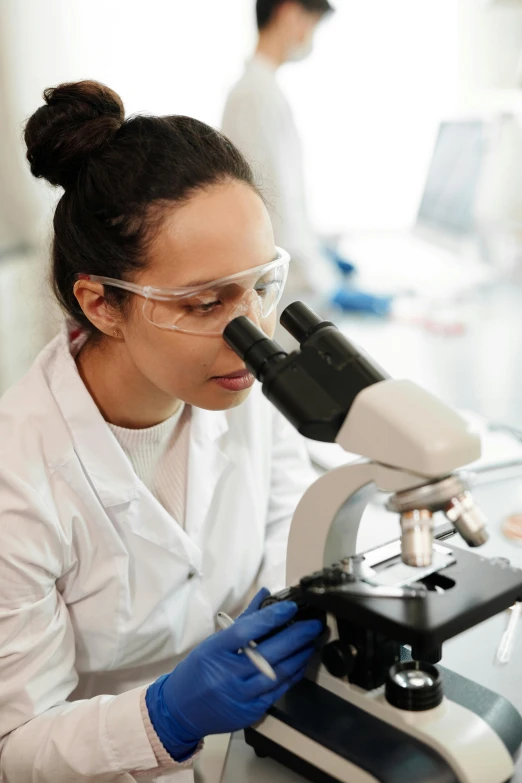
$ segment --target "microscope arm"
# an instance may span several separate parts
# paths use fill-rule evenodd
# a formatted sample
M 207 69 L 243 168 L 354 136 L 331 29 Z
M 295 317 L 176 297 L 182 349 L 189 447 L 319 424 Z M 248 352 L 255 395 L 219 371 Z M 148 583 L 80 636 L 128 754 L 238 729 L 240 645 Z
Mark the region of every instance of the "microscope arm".
M 298 583 L 303 576 L 322 569 L 325 563 L 333 562 L 341 557 L 355 554 L 360 523 L 365 509 L 378 487 L 382 491 L 392 491 L 405 490 L 418 485 L 422 479 L 417 475 L 397 471 L 369 461 L 361 461 L 341 466 L 324 474 L 309 487 L 296 508 L 291 525 L 287 553 L 286 582 L 288 586 Z

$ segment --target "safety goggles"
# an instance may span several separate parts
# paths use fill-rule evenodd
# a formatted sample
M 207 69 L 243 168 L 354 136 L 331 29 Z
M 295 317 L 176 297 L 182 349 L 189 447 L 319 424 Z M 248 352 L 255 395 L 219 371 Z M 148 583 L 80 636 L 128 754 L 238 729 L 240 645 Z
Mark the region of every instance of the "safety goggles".
M 241 315 L 253 316 L 258 321 L 267 318 L 275 309 L 280 301 L 287 277 L 290 255 L 281 248 L 276 248 L 278 257 L 269 263 L 199 285 L 176 289 L 168 289 L 137 285 L 133 283 L 96 275 L 80 274 L 78 278 L 131 292 L 143 298 L 143 314 L 147 321 L 161 329 L 178 331 L 194 335 L 221 336 L 227 325 L 235 318 Z

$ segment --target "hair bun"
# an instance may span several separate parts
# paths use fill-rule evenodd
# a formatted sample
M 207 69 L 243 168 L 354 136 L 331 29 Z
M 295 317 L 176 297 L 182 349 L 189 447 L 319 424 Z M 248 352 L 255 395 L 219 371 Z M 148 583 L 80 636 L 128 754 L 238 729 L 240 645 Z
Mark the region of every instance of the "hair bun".
M 118 95 L 106 86 L 94 81 L 84 81 L 64 84 L 45 90 L 43 96 L 47 104 L 40 107 L 28 120 L 25 130 L 25 139 L 31 171 L 34 176 L 47 179 L 52 185 L 60 185 L 66 189 L 74 183 L 82 166 L 89 157 L 103 148 L 113 137 L 124 122 L 124 106 Z

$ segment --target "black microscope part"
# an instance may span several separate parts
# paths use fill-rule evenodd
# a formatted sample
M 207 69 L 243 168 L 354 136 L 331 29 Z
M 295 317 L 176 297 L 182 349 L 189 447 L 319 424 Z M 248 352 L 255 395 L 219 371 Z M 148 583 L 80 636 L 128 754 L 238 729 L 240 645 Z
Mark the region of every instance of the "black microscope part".
M 328 643 L 324 647 L 322 651 L 322 661 L 326 669 L 331 675 L 340 679 L 347 677 L 352 678 L 358 653 L 357 649 L 353 644 L 349 644 L 338 639 Z
M 432 664 L 438 664 L 442 659 L 442 645 L 432 647 L 417 643 L 411 647 L 411 656 L 414 660 Z
M 263 385 L 263 393 L 303 436 L 319 441 L 334 442 L 357 395 L 366 388 L 389 377 L 375 363 L 339 332 L 333 324 L 322 320 L 301 301 L 288 306 L 281 316 L 281 322 L 300 342 L 300 349 L 288 354 L 247 318 L 243 316 L 233 320 L 224 331 L 224 340 L 243 360 L 248 368 Z
M 445 568 L 442 572 L 449 583 L 455 583 L 456 587 L 441 594 L 429 591 L 427 596 L 407 599 L 400 598 L 394 599 L 352 594 L 330 588 L 323 592 L 318 591 L 320 576 L 315 574 L 313 588 L 301 579 L 301 588 L 307 601 L 314 606 L 330 612 L 337 617 L 363 627 L 368 627 L 390 638 L 424 652 L 422 657 L 435 655 L 444 642 L 507 608 L 522 598 L 522 573 L 520 569 L 503 567 L 480 556 L 473 551 L 454 548 L 453 552 L 456 562 Z M 332 568 L 328 567 L 323 573 L 331 580 Z
M 363 688 L 372 689 L 384 684 L 389 667 L 398 661 L 402 645 L 411 645 L 413 659 L 433 664 L 441 660 L 443 642 L 504 610 L 522 598 L 522 571 L 489 561 L 469 550 L 453 550 L 457 561 L 443 570 L 444 575 L 458 586 L 443 593 L 430 592 L 424 597 L 406 599 L 400 598 L 382 598 L 343 592 L 334 588 L 352 579 L 351 574 L 343 574 L 342 569 L 336 564 L 302 578 L 299 584 L 270 597 L 267 601 L 292 600 L 298 604 L 299 610 L 293 621 L 329 613 L 335 616 L 342 649 L 330 649 L 326 654 L 325 666 L 333 673 L 344 666 L 351 668 L 350 681 Z M 357 655 L 353 656 L 351 647 L 355 647 Z
M 245 363 L 250 371 L 262 384 L 267 369 L 273 363 L 285 359 L 288 355 L 275 341 L 268 338 L 264 332 L 245 316 L 241 316 L 230 322 L 224 332 L 225 341 Z
M 326 628 L 327 618 L 327 614 L 324 610 L 318 609 L 310 605 L 306 600 L 300 587 L 298 586 L 284 589 L 275 594 L 269 596 L 261 603 L 261 609 L 278 602 L 287 601 L 291 601 L 297 604 L 298 610 L 290 622 L 281 627 L 288 627 L 294 623 L 299 621 L 310 620 L 320 620 Z M 254 641 L 258 644 L 275 635 L 282 629 L 279 628 L 268 634 Z
M 428 663 L 414 660 L 395 664 L 390 668 L 385 685 L 385 698 L 392 706 L 402 710 L 411 711 L 424 711 L 432 709 L 440 705 L 444 697 L 442 678 L 436 667 Z M 412 671 L 418 674 L 417 680 L 421 681 L 423 686 L 410 687 L 405 685 L 407 679 L 401 679 L 401 675 Z
M 314 311 L 301 301 L 297 301 L 286 308 L 283 312 L 280 318 L 280 322 L 284 329 L 289 332 L 294 339 L 301 345 L 318 329 L 324 326 L 336 328 L 331 322 L 323 321 Z

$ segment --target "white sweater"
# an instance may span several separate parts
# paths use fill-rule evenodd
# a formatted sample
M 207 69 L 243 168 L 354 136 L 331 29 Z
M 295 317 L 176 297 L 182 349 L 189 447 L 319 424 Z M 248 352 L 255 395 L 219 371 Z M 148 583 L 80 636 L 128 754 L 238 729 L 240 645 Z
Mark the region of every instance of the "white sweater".
M 184 528 L 185 516 L 185 503 L 191 412 L 191 406 L 182 404 L 176 413 L 165 421 L 146 429 L 127 429 L 108 423 L 111 429 L 131 463 L 138 476 L 180 526 Z

